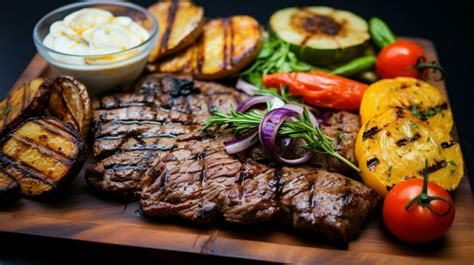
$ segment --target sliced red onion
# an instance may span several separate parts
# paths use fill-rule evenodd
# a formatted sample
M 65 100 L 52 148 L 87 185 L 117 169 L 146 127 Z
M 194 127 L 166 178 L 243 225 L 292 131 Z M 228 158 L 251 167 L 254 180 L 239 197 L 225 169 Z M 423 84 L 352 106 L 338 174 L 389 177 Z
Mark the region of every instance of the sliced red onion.
M 285 105 L 285 102 L 279 98 L 274 96 L 257 96 L 255 97 L 251 97 L 239 103 L 236 110 L 238 112 L 245 112 L 255 106 L 259 104 L 270 102 L 271 106 L 271 109 L 273 109 L 281 107 Z
M 291 104 L 287 104 L 282 107 L 284 108 L 295 111 L 299 114 L 302 114 L 304 109 L 302 105 Z M 312 112 L 308 110 L 310 120 L 311 120 L 314 126 L 315 127 L 319 126 L 319 123 L 317 119 Z
M 252 96 L 255 95 L 255 91 L 259 90 L 258 87 L 254 86 L 254 85 L 247 82 L 240 78 L 237 82 L 236 84 L 236 88 L 241 91 L 248 95 Z
M 262 145 L 268 154 L 272 157 L 279 162 L 287 164 L 292 164 L 294 165 L 304 163 L 311 159 L 312 154 L 309 150 L 302 156 L 298 158 L 294 159 L 289 159 L 282 157 L 279 153 L 277 149 L 276 141 L 277 133 L 281 125 L 286 119 L 299 116 L 299 113 L 293 110 L 286 108 L 277 108 L 267 113 L 260 124 L 259 129 L 259 138 Z
M 225 149 L 228 154 L 235 154 L 243 151 L 247 149 L 253 145 L 258 141 L 257 132 L 258 134 L 257 130 L 253 130 L 239 137 L 233 139 L 224 143 Z

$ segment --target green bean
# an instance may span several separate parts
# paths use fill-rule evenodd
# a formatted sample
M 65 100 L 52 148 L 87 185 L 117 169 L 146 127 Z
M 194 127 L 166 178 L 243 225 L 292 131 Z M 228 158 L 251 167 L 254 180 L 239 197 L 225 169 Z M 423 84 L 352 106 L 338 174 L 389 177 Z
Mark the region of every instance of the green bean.
M 337 68 L 331 71 L 332 74 L 334 74 L 348 77 L 365 71 L 370 70 L 374 67 L 376 59 L 376 57 L 372 55 L 361 57 L 360 57 L 353 60 L 348 63 Z
M 383 22 L 380 18 L 374 17 L 370 19 L 369 24 L 369 30 L 372 38 L 375 44 L 381 49 L 388 45 L 388 44 L 392 43 L 396 41 L 396 37 L 384 21 Z

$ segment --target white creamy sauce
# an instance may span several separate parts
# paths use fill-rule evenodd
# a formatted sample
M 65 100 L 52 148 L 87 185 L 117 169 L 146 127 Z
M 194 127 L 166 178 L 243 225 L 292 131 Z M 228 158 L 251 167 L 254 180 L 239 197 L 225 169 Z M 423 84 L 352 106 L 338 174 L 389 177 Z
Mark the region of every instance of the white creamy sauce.
M 132 51 L 125 53 L 96 57 L 93 56 L 120 52 L 139 45 L 150 37 L 149 32 L 130 18 L 125 16 L 114 17 L 112 13 L 108 11 L 94 8 L 85 8 L 68 15 L 63 20 L 55 22 L 51 25 L 49 33 L 43 41 L 44 45 L 53 50 L 62 53 L 82 56 L 55 56 L 56 59 L 65 63 L 69 63 L 82 65 L 93 64 L 105 64 L 114 63 L 132 57 L 138 53 L 137 51 Z

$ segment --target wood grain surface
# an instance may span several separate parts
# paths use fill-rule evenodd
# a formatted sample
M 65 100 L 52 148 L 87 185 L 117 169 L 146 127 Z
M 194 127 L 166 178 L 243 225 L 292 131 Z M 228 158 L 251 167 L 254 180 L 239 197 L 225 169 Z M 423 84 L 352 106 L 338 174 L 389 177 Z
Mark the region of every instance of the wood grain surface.
M 86 244 L 91 242 L 108 244 L 112 246 L 125 246 L 188 253 L 193 253 L 278 262 L 317 263 L 339 264 L 344 263 L 356 264 L 364 263 L 429 264 L 445 263 L 450 264 L 472 264 L 474 260 L 474 239 L 473 198 L 466 175 L 460 186 L 453 194 L 456 205 L 456 218 L 448 235 L 442 239 L 423 245 L 411 245 L 398 241 L 383 227 L 380 210 L 371 215 L 359 238 L 353 240 L 347 250 L 341 250 L 321 241 L 311 233 L 293 230 L 275 223 L 256 225 L 234 225 L 219 223 L 202 226 L 175 219 L 156 220 L 140 216 L 138 204 L 134 202 L 119 202 L 106 199 L 91 193 L 84 180 L 84 169 L 75 180 L 53 201 L 37 201 L 24 198 L 14 206 L 0 210 L 0 233 L 11 235 L 29 235 L 76 240 Z M 36 55 L 20 77 L 19 82 L 39 76 L 53 76 L 43 57 Z M 437 59 L 434 47 L 430 41 L 416 38 L 415 40 L 422 45 L 427 52 L 429 59 Z M 444 82 L 436 82 L 435 85 L 446 92 Z

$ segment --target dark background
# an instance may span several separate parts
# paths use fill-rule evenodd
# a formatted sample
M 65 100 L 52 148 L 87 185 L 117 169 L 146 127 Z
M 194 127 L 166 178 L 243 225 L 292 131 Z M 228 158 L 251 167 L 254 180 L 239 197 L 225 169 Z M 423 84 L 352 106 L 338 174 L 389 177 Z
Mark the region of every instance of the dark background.
M 470 176 L 474 173 L 474 87 L 474 58 L 473 54 L 474 44 L 474 1 L 374 1 L 333 1 L 233 0 L 194 1 L 205 8 L 206 17 L 214 17 L 238 14 L 247 14 L 255 17 L 265 26 L 269 17 L 277 9 L 289 6 L 318 5 L 326 5 L 336 8 L 349 10 L 367 19 L 376 15 L 386 21 L 397 35 L 424 37 L 434 42 L 441 64 L 447 72 L 446 82 L 464 156 Z M 6 94 L 36 52 L 32 39 L 32 31 L 35 24 L 44 14 L 71 1 L 31 1 L 11 0 L 0 5 L 0 98 Z M 0 264 L 24 264 L 28 263 L 43 264 L 83 263 L 106 259 L 107 263 L 127 263 L 131 262 L 160 264 L 173 261 L 175 257 L 158 256 L 150 260 L 145 256 L 153 253 L 140 253 L 140 257 L 107 251 L 106 246 L 83 247 L 65 241 L 37 240 L 26 237 L 21 240 L 8 240 L 3 234 L 0 238 Z M 155 1 L 132 1 L 143 6 L 150 6 Z M 193 261 L 199 261 L 198 257 L 193 257 Z M 104 255 L 114 256 L 112 260 Z M 62 251 L 53 246 L 61 247 Z M 217 259 L 212 261 L 223 262 Z

